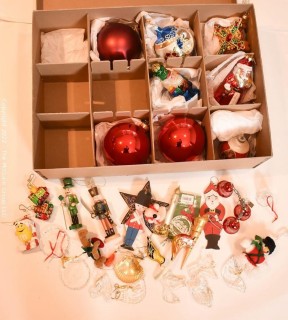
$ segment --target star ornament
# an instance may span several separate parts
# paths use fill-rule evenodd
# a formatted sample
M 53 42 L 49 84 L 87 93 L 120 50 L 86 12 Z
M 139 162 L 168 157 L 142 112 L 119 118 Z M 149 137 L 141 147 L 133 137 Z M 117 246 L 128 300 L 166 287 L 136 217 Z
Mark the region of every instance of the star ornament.
M 168 207 L 169 203 L 164 202 L 156 200 L 152 196 L 150 182 L 149 180 L 145 185 L 140 191 L 137 195 L 134 195 L 126 193 L 120 192 L 120 194 L 128 206 L 129 208 L 128 212 L 127 212 L 122 221 L 121 224 L 125 224 L 128 220 L 131 215 L 135 210 L 135 203 L 139 203 L 143 205 L 148 208 L 149 206 L 153 206 L 154 204 L 158 204 L 160 208 L 161 207 Z M 145 224 L 150 231 L 153 232 L 154 223 L 149 223 L 145 217 L 145 215 L 143 215 L 144 220 Z

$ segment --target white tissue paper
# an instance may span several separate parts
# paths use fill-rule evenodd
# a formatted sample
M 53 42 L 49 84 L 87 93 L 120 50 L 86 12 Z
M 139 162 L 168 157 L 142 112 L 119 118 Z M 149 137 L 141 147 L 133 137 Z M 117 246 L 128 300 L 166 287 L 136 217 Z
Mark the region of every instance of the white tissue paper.
M 254 109 L 249 111 L 236 111 L 220 110 L 216 111 L 211 114 L 211 123 L 212 137 L 214 141 L 217 137 L 219 141 L 227 141 L 232 138 L 239 135 L 244 134 L 254 134 L 262 129 L 263 116 L 258 110 Z
M 88 62 L 88 44 L 87 40 L 84 40 L 85 29 L 77 28 L 73 28 L 69 29 L 60 29 L 45 33 L 41 32 L 41 63 L 67 63 Z

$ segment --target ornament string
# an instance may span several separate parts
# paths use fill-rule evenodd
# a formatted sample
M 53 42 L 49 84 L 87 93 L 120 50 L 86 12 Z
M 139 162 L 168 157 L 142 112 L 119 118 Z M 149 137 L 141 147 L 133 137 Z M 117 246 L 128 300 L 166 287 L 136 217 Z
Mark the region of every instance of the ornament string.
M 274 203 L 273 198 L 270 194 L 269 196 L 267 196 L 266 200 L 267 204 L 271 210 L 274 214 L 274 218 L 272 222 L 272 223 L 276 221 L 278 219 L 278 215 L 274 208 Z
M 50 249 L 51 249 L 51 253 L 45 258 L 44 262 L 46 262 L 50 257 L 54 256 L 58 258 L 62 258 L 64 256 L 63 243 L 66 236 L 65 232 L 59 230 L 56 239 L 55 243 L 53 246 L 51 241 L 49 241 Z M 55 252 L 55 250 L 59 240 L 59 238 L 61 234 L 63 234 L 63 238 L 62 236 L 60 244 L 61 255 L 57 255 Z

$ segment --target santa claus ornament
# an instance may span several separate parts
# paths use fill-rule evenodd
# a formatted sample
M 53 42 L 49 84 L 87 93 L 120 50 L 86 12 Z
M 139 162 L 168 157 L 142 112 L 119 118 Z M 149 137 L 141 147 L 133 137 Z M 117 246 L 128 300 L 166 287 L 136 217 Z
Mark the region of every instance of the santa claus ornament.
M 206 240 L 207 240 L 207 244 L 206 249 L 220 249 L 218 245 L 220 238 L 220 234 L 223 228 L 222 221 L 225 215 L 225 207 L 220 203 L 219 194 L 217 188 L 214 183 L 210 182 L 210 183 L 204 192 L 205 202 L 200 209 L 200 216 L 208 215 L 208 220 L 204 227 L 204 231 Z

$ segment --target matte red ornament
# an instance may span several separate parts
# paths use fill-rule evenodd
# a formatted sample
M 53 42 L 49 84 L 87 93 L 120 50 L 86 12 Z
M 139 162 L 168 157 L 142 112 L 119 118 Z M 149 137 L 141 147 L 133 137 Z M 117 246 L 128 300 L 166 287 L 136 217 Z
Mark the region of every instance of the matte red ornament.
M 117 22 L 107 22 L 105 26 L 101 29 L 97 36 L 97 47 L 99 54 L 100 60 L 127 60 L 136 59 L 140 57 L 141 51 L 141 43 L 139 35 L 133 28 L 126 24 Z
M 227 232 L 229 234 L 233 234 L 237 233 L 240 228 L 240 224 L 236 217 L 227 217 L 223 222 L 223 227 L 226 233 Z
M 159 148 L 161 152 L 168 160 L 173 162 L 188 161 L 192 161 L 203 152 L 206 140 L 204 131 L 200 124 L 196 121 L 190 118 L 181 116 L 182 117 L 176 117 L 167 121 L 162 128 L 159 134 L 158 139 Z
M 126 165 L 141 164 L 146 163 L 150 155 L 150 140 L 148 136 L 148 132 L 141 126 L 133 123 L 120 123 L 113 126 L 107 133 L 104 139 L 104 152 L 107 159 L 111 164 L 118 165 Z
M 239 204 L 235 206 L 234 210 L 234 214 L 236 218 L 242 221 L 244 221 L 248 219 L 251 215 L 251 209 L 248 204 L 243 205 Z
M 230 197 L 233 192 L 234 189 L 234 185 L 228 181 L 222 180 L 217 185 L 217 190 L 220 196 L 224 197 L 225 198 Z

